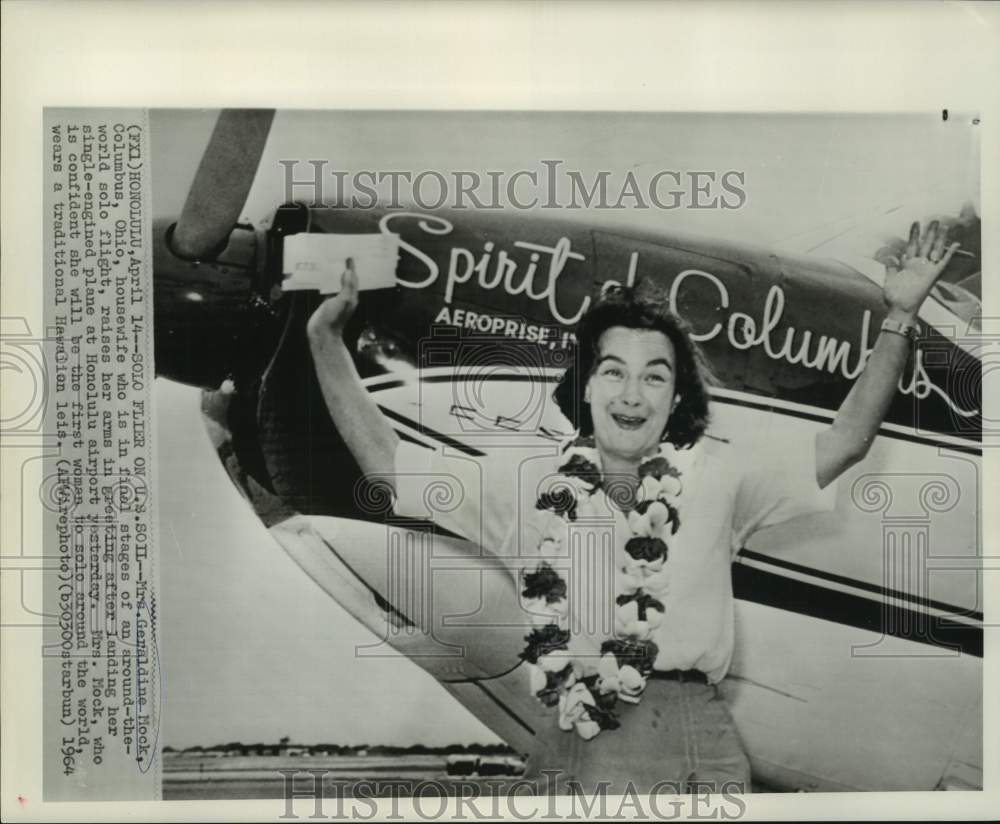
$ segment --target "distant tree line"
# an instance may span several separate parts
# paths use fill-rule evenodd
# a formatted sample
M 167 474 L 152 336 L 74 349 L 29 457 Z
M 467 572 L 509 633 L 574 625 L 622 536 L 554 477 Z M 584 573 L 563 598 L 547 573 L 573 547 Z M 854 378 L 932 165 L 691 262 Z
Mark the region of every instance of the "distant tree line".
M 292 744 L 288 738 L 283 738 L 277 743 L 245 743 L 237 741 L 204 747 L 200 745 L 179 749 L 168 746 L 163 747 L 163 753 L 204 753 L 237 755 L 282 754 L 334 755 L 355 756 L 362 754 L 369 756 L 423 755 L 449 755 L 460 754 L 483 755 L 515 755 L 515 751 L 504 743 L 488 744 L 452 744 L 441 746 L 430 746 L 419 744 L 404 746 L 379 744 L 373 745 L 366 744 L 346 745 L 334 743 L 318 743 L 306 745 Z

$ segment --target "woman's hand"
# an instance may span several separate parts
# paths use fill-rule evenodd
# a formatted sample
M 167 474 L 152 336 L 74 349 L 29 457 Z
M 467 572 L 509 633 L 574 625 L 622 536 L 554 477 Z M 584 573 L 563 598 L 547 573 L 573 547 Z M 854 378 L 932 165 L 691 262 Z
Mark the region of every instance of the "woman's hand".
M 348 321 L 358 306 L 358 281 L 352 258 L 346 260 L 346 269 L 342 277 L 341 291 L 336 295 L 326 300 L 317 308 L 308 321 L 307 329 L 310 339 L 327 336 L 341 337 Z
M 954 242 L 946 248 L 947 227 L 941 225 L 935 220 L 930 223 L 922 235 L 919 221 L 911 225 L 909 240 L 901 255 L 897 256 L 887 255 L 882 261 L 886 266 L 886 278 L 883 287 L 883 296 L 891 317 L 911 319 L 915 317 L 934 284 L 960 245 Z

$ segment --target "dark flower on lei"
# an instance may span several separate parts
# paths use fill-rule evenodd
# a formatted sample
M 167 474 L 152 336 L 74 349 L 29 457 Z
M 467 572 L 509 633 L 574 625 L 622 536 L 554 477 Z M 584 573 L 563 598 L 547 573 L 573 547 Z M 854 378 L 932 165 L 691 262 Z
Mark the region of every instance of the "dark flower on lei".
M 564 690 L 567 682 L 573 671 L 573 667 L 570 663 L 565 668 L 557 672 L 549 671 L 545 671 L 546 682 L 546 686 L 534 694 L 546 707 L 554 707 L 558 705 L 560 695 Z
M 632 537 L 626 543 L 625 548 L 629 555 L 635 560 L 655 561 L 659 559 L 666 559 L 668 551 L 667 545 L 660 538 L 650 537 Z
M 561 466 L 558 471 L 564 475 L 577 478 L 593 486 L 595 489 L 600 488 L 602 481 L 601 473 L 597 465 L 578 454 L 574 454 L 569 461 Z
M 617 704 L 618 697 L 615 691 L 606 692 L 599 690 L 595 687 L 591 691 L 596 703 L 597 707 L 606 712 L 611 712 Z
M 550 492 L 541 493 L 536 504 L 536 510 L 547 510 L 559 514 L 566 514 L 570 520 L 576 520 L 577 514 L 577 502 L 575 493 L 567 487 L 562 487 Z
M 590 720 L 595 721 L 603 729 L 616 729 L 621 725 L 613 711 L 617 701 L 617 694 L 613 692 L 602 692 L 597 686 L 598 678 L 596 674 L 579 679 L 579 682 L 586 686 L 595 703 L 587 707 L 586 713 Z
M 598 695 L 593 695 L 596 701 L 595 705 L 588 706 L 586 712 L 590 720 L 594 721 L 599 725 L 602 730 L 613 730 L 620 727 L 620 723 L 618 719 L 609 707 L 602 706 L 602 702 Z
M 543 561 L 538 566 L 535 572 L 529 573 L 524 573 L 524 588 L 521 594 L 527 598 L 537 598 L 544 597 L 547 603 L 553 603 L 565 597 L 567 590 L 567 584 L 550 565 Z
M 638 469 L 638 473 L 640 480 L 647 476 L 651 476 L 659 480 L 665 475 L 680 479 L 681 473 L 667 461 L 667 459 L 661 456 L 657 456 L 641 464 Z
M 648 499 L 646 500 L 638 501 L 635 505 L 634 510 L 640 515 L 645 515 L 651 506 L 654 502 L 654 500 Z
M 653 663 L 658 653 L 658 646 L 653 641 L 637 641 L 619 638 L 614 638 L 604 642 L 601 647 L 602 655 L 609 652 L 614 655 L 619 667 L 630 665 L 644 675 L 648 675 L 653 670 Z
M 646 620 L 646 611 L 650 609 L 654 609 L 664 613 L 665 609 L 663 603 L 647 593 L 638 590 L 630 594 L 622 594 L 617 596 L 616 601 L 617 605 L 621 606 L 632 601 L 636 601 L 638 608 L 638 616 L 639 620 Z
M 664 502 L 668 510 L 671 526 L 671 535 L 676 534 L 680 526 L 680 517 L 677 508 L 671 504 Z
M 539 627 L 535 627 L 525 639 L 527 646 L 520 654 L 521 658 L 533 664 L 538 662 L 539 657 L 556 651 L 568 649 L 570 638 L 570 632 L 566 629 L 562 629 L 555 624 L 549 624 Z

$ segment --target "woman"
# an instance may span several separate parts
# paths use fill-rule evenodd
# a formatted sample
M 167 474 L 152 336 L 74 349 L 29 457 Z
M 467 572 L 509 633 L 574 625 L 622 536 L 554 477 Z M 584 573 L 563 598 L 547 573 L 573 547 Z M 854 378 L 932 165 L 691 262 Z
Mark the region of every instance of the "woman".
M 889 261 L 883 290 L 888 316 L 864 370 L 826 431 L 804 439 L 784 431 L 721 439 L 707 434 L 708 400 L 697 351 L 679 322 L 662 307 L 628 290 L 613 290 L 596 302 L 578 328 L 579 358 L 557 389 L 556 400 L 581 437 L 530 488 L 535 506 L 513 503 L 515 495 L 490 493 L 502 503 L 464 507 L 449 526 L 507 558 L 523 585 L 521 605 L 533 625 L 522 656 L 532 672 L 532 692 L 552 710 L 555 763 L 534 766 L 556 768 L 587 790 L 624 791 L 628 781 L 637 792 L 684 791 L 690 787 L 718 791 L 749 790 L 749 763 L 717 685 L 725 675 L 733 650 L 734 629 L 730 561 L 754 530 L 833 506 L 833 480 L 866 455 L 892 398 L 908 356 L 920 306 L 958 245 L 946 248 L 946 229 L 934 222 L 922 233 L 915 223 L 902 259 Z M 393 485 L 404 512 L 423 457 L 398 439 L 361 384 L 341 336 L 345 323 L 357 304 L 357 279 L 349 266 L 341 293 L 322 304 L 309 321 L 309 336 L 319 380 L 330 414 L 364 473 Z M 591 530 L 608 525 L 610 566 L 580 564 L 572 552 L 581 529 Z

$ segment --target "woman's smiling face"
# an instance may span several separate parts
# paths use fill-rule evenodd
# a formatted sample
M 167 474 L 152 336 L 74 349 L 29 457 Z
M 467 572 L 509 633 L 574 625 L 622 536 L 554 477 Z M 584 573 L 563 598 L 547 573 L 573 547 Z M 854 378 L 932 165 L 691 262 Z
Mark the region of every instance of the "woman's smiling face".
M 603 457 L 630 462 L 638 461 L 656 451 L 662 439 L 670 415 L 678 399 L 675 395 L 675 351 L 672 343 L 663 332 L 614 326 L 608 329 L 599 338 L 594 368 L 586 389 L 585 400 L 590 406 L 596 444 Z

